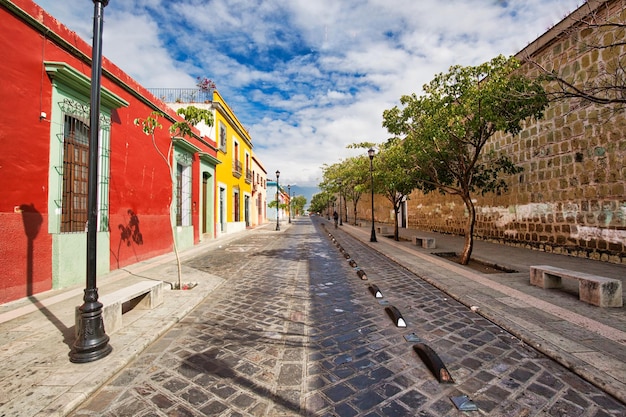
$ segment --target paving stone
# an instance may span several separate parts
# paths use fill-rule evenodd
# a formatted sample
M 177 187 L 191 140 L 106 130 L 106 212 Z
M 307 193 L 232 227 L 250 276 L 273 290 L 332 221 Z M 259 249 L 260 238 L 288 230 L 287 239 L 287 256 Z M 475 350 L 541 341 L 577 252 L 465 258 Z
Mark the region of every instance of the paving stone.
M 173 393 L 176 393 L 184 389 L 188 386 L 188 382 L 185 381 L 180 379 L 174 378 L 172 378 L 163 384 L 163 387 L 169 391 Z
M 199 406 L 207 402 L 208 398 L 207 394 L 202 390 L 196 388 L 192 388 L 180 394 L 180 397 L 194 406 Z
M 587 408 L 588 404 L 588 401 L 587 401 L 579 394 L 570 388 L 566 393 L 563 398 L 566 400 L 575 404 L 582 408 Z
M 415 390 L 411 390 L 404 394 L 399 397 L 400 401 L 405 404 L 412 409 L 419 409 L 421 405 L 427 401 L 426 397 L 422 394 Z
M 215 400 L 210 403 L 204 407 L 201 408 L 200 411 L 203 415 L 208 416 L 215 416 L 220 415 L 229 408 L 227 407 L 229 406 L 219 401 Z
M 332 401 L 338 402 L 350 396 L 356 392 L 355 390 L 344 384 L 340 384 L 324 390 L 322 392 Z
M 385 398 L 375 392 L 367 391 L 359 391 L 350 401 L 354 406 L 360 410 L 369 410 L 377 406 L 383 402 Z
M 532 377 L 533 373 L 524 369 L 515 369 L 509 374 L 511 378 L 515 379 L 515 380 L 523 382 L 528 380 Z
M 299 364 L 284 364 L 281 368 L 278 379 L 278 384 L 285 386 L 300 385 L 302 381 L 302 366 Z
M 164 395 L 159 393 L 159 394 L 154 395 L 151 399 L 152 403 L 153 403 L 160 409 L 168 409 L 173 406 L 173 402 L 169 398 Z
M 554 405 L 550 407 L 548 411 L 548 415 L 553 416 L 576 416 L 583 415 L 585 411 L 584 408 L 566 401 L 557 401 Z

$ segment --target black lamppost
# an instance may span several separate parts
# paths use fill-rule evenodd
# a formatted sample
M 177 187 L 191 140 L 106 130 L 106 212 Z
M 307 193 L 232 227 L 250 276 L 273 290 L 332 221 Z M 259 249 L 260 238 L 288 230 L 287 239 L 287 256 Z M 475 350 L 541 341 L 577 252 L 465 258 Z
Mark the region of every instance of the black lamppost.
M 276 208 L 277 212 L 276 227 L 276 231 L 280 231 L 279 218 L 279 180 L 280 172 L 278 169 L 276 172 L 276 189 L 277 187 L 276 194 Z
M 375 223 L 374 210 L 374 194 L 373 171 L 373 160 L 375 152 L 373 148 L 368 149 L 368 154 L 370 161 L 370 168 L 371 190 L 371 220 L 372 224 L 370 242 L 377 242 L 375 231 L 375 226 L 374 221 Z
M 288 183 L 288 196 L 289 200 L 288 213 L 289 218 L 288 223 L 291 223 L 291 199 L 290 186 Z
M 338 179 L 339 191 L 339 225 L 342 226 L 343 224 L 342 219 L 343 215 L 342 208 L 342 180 L 340 179 Z
M 79 316 L 76 324 L 78 332 L 69 356 L 72 363 L 85 363 L 97 360 L 106 356 L 112 351 L 112 347 L 108 344 L 109 338 L 105 332 L 102 314 L 102 304 L 98 300 L 98 292 L 96 279 L 97 263 L 97 250 L 96 246 L 98 222 L 98 153 L 99 147 L 101 82 L 102 64 L 102 46 L 103 10 L 110 0 L 93 0 L 94 6 L 93 37 L 91 72 L 90 121 L 88 184 L 88 205 L 86 287 L 84 291 L 83 303 L 79 308 Z

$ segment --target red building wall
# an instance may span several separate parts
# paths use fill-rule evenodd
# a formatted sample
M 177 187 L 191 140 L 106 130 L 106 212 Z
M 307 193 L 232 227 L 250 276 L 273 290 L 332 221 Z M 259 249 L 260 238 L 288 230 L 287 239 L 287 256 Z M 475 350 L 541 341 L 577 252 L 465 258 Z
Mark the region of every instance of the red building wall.
M 51 288 L 50 274 L 51 270 L 51 240 L 47 230 L 49 136 L 50 125 L 39 118 L 41 111 L 50 107 L 49 89 L 44 93 L 41 88 L 43 39 L 0 6 L 0 49 L 2 53 L 0 64 L 2 79 L 0 86 L 0 255 L 4 267 L 0 282 L 0 302 L 22 297 L 46 290 Z
M 40 118 L 41 112 L 52 113 L 52 84 L 44 68 L 44 61 L 64 62 L 90 77 L 91 47 L 29 0 L 12 0 L 14 4 L 44 27 L 43 31 L 17 17 L 6 6 L 0 6 L 0 50 L 3 56 L 0 62 L 0 73 L 3 79 L 0 86 L 0 257 L 3 263 L 3 272 L 0 276 L 0 304 L 52 288 L 52 237 L 48 229 L 48 217 L 51 123 Z M 152 142 L 134 123 L 135 118 L 146 118 L 154 109 L 166 114 L 166 118 L 160 118 L 164 128 L 156 130 L 156 144 L 166 154 L 171 140 L 167 132 L 172 120 L 181 120 L 178 116 L 131 78 L 105 58 L 103 62 L 102 86 L 128 102 L 128 106 L 112 112 L 109 202 L 110 256 L 111 270 L 172 251 L 169 209 L 173 188 L 167 166 L 153 147 Z M 198 229 L 198 156 L 194 155 L 193 226 Z M 194 139 L 187 139 L 204 152 L 215 156 L 215 150 Z M 55 35 L 68 43 L 69 47 L 60 45 Z M 197 243 L 198 230 L 194 230 L 194 239 Z

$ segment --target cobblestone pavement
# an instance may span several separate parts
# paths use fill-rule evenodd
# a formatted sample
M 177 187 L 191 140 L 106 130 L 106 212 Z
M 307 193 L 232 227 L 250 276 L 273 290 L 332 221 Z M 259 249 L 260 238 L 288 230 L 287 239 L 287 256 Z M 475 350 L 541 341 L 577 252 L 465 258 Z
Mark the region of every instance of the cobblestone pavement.
M 282 231 L 252 234 L 186 262 L 186 266 L 208 271 L 227 279 L 203 303 L 144 352 L 72 415 L 133 416 L 434 416 L 626 416 L 626 407 L 622 404 L 407 271 L 339 230 L 325 230 L 320 223 L 300 218 Z M 444 362 L 455 383 L 439 383 L 413 349 L 417 339 L 429 345 Z M 450 399 L 466 394 L 479 411 L 460 412 Z M 406 322 L 406 328 L 396 326 L 384 309 L 397 306 Z M 376 300 L 367 286 L 377 284 L 385 298 Z M 362 280 L 350 260 L 366 273 L 367 280 Z

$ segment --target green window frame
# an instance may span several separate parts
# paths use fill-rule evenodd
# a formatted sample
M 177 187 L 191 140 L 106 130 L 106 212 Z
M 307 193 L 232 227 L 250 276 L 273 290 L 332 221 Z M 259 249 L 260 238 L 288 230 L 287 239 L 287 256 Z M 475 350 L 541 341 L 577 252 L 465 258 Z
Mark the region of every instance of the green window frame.
M 50 218 L 49 229 L 51 233 L 85 233 L 87 224 L 87 181 L 89 166 L 90 107 L 89 102 L 91 84 L 89 78 L 64 62 L 45 62 L 44 66 L 53 83 L 52 98 L 51 131 L 52 139 L 50 150 L 51 172 L 49 183 L 50 187 L 51 203 L 48 212 L 56 214 Z M 101 94 L 101 103 L 98 160 L 98 231 L 109 231 L 109 222 L 110 145 L 111 113 L 113 109 L 129 105 L 126 101 L 103 88 Z

